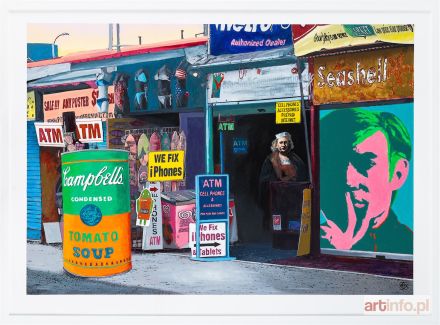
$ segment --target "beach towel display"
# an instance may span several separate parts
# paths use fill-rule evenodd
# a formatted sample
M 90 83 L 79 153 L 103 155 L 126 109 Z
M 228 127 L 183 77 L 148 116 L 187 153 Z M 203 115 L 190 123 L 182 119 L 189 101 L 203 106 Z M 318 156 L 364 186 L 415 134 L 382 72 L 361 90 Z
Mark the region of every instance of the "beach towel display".
M 160 108 L 161 109 L 170 109 L 171 107 L 171 84 L 170 80 L 171 76 L 171 72 L 167 66 L 163 65 L 158 71 L 154 77 L 154 79 L 158 81 L 158 97 Z
M 129 113 L 130 111 L 130 107 L 128 93 L 128 84 L 129 76 L 124 73 L 118 73 L 114 81 L 114 97 L 115 107 L 114 112 L 116 118 L 120 118 Z
M 149 82 L 148 72 L 144 69 L 139 69 L 135 74 L 135 100 L 134 102 L 135 110 L 146 110 L 148 107 L 148 80 Z
M 189 93 L 186 88 L 187 72 L 188 66 L 189 68 L 189 64 L 185 59 L 181 61 L 181 62 L 177 68 L 175 74 L 176 80 L 177 78 L 176 89 L 176 106 L 179 108 L 187 107 L 188 103 L 189 95 Z
M 106 69 L 101 69 L 101 72 L 97 73 L 96 76 L 96 80 L 95 82 L 98 88 L 98 96 L 96 104 L 99 113 L 107 113 L 108 111 L 109 106 L 108 93 L 108 87 L 110 83 L 112 77 L 111 73 L 108 73 Z

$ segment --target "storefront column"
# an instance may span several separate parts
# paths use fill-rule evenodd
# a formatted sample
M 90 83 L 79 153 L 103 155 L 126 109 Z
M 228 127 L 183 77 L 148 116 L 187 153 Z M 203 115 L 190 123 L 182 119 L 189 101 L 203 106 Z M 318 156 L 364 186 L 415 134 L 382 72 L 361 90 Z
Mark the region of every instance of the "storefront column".
M 214 168 L 213 145 L 213 129 L 212 125 L 213 119 L 213 110 L 212 105 L 208 103 L 208 87 L 206 87 L 206 92 L 207 92 L 206 96 L 205 113 L 205 147 L 206 151 L 205 170 L 206 174 L 211 174 L 214 172 Z

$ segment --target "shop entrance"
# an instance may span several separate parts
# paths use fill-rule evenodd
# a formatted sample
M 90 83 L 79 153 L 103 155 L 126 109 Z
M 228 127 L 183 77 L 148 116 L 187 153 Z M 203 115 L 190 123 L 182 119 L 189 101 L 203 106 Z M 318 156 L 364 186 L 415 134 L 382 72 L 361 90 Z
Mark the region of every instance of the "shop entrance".
M 307 165 L 307 158 L 303 124 L 275 124 L 275 114 L 256 114 L 235 116 L 235 126 L 233 131 L 223 131 L 223 149 L 224 173 L 230 174 L 230 192 L 235 201 L 239 243 L 270 243 L 272 239 L 271 230 L 263 228 L 264 209 L 259 199 L 259 176 L 262 165 L 266 157 L 271 153 L 270 146 L 275 134 L 286 131 L 291 134 L 295 146 L 294 150 L 303 160 Z M 215 134 L 215 158 L 217 170 L 220 164 L 220 138 L 218 130 Z M 217 130 L 217 117 L 215 125 Z

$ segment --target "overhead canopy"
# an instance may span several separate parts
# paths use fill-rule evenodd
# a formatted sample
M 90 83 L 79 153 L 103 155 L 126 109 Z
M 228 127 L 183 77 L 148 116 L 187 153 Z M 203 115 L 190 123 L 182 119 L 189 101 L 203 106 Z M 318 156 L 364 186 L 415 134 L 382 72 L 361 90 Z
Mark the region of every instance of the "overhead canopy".
M 265 51 L 259 51 L 247 53 L 233 54 L 225 54 L 216 56 L 208 55 L 199 59 L 192 64 L 191 70 L 201 70 L 207 73 L 222 72 L 243 69 L 267 67 L 268 66 L 283 65 L 296 62 L 297 60 L 293 53 L 293 48 L 289 46 Z
M 294 47 L 296 56 L 307 56 L 320 55 L 337 50 L 346 50 L 362 46 L 368 46 L 380 44 L 414 44 L 414 25 L 408 24 L 401 25 L 395 24 L 379 24 L 369 25 L 365 24 L 359 25 L 339 25 L 333 24 L 331 25 L 293 25 Z

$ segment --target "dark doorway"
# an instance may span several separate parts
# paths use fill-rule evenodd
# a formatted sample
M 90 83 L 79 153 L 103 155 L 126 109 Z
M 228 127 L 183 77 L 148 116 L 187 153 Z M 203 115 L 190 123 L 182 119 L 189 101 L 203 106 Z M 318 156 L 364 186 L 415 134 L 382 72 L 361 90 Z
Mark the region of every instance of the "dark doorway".
M 265 158 L 271 153 L 270 147 L 276 133 L 286 131 L 291 134 L 295 146 L 294 151 L 307 163 L 307 159 L 303 124 L 275 124 L 275 114 L 261 114 L 257 115 L 251 115 L 235 116 L 235 130 L 223 132 L 224 154 L 224 172 L 230 175 L 230 192 L 235 199 L 237 219 L 238 235 L 240 243 L 261 242 L 271 242 L 271 232 L 263 229 L 263 208 L 258 199 L 258 183 L 260 171 Z M 215 134 L 215 153 L 216 163 L 220 164 L 219 145 L 219 133 L 218 130 Z

